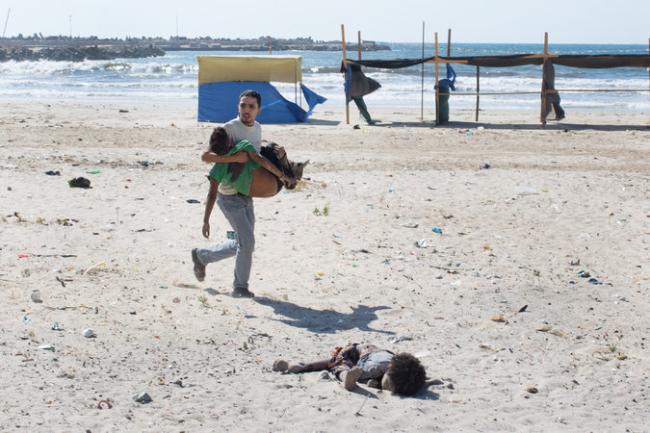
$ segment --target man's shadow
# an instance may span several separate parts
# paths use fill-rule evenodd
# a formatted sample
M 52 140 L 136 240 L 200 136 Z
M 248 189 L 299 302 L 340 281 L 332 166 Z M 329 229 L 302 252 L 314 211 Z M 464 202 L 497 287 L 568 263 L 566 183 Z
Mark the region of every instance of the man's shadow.
M 374 329 L 369 326 L 370 322 L 378 319 L 376 312 L 380 310 L 390 309 L 390 307 L 384 306 L 370 307 L 363 305 L 352 307 L 352 313 L 342 313 L 332 310 L 317 310 L 300 306 L 289 302 L 263 297 L 257 297 L 253 300 L 262 305 L 273 308 L 275 313 L 286 317 L 286 319 L 276 319 L 281 322 L 291 326 L 302 328 L 315 333 L 335 333 L 339 331 L 354 329 L 358 329 L 361 331 L 382 333 L 391 335 L 395 333 L 388 331 Z

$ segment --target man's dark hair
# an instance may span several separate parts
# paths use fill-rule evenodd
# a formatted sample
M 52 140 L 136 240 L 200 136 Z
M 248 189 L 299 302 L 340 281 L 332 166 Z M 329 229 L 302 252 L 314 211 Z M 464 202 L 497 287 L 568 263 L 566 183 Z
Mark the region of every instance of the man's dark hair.
M 251 90 L 244 90 L 240 95 L 239 99 L 241 100 L 241 98 L 246 97 L 252 97 L 256 99 L 258 104 L 258 107 L 261 107 L 261 95 L 257 91 Z
M 401 353 L 394 356 L 391 360 L 388 369 L 386 373 L 390 378 L 393 388 L 393 392 L 400 395 L 411 396 L 419 392 L 425 384 L 426 378 L 426 373 L 424 368 L 418 358 L 408 353 Z
M 210 138 L 210 151 L 215 153 L 219 155 L 224 155 L 230 150 L 232 146 L 230 138 L 225 128 L 221 127 L 216 127 L 213 131 Z

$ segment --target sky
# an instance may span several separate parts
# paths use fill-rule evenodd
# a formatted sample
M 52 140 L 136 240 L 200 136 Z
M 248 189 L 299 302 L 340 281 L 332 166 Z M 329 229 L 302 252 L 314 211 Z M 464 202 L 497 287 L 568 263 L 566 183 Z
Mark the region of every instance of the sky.
M 262 36 L 285 37 L 312 37 L 317 40 L 341 40 L 341 24 L 345 24 L 348 40 L 356 41 L 357 31 L 361 31 L 362 39 L 389 42 L 419 42 L 422 38 L 422 23 L 425 22 L 425 40 L 432 43 L 436 30 L 442 42 L 447 39 L 447 29 L 452 28 L 452 38 L 454 42 L 519 43 L 542 43 L 544 32 L 549 32 L 549 43 L 629 43 L 647 45 L 650 34 L 650 0 L 605 1 L 601 0 L 546 0 L 542 1 L 510 0 L 456 0 L 452 1 L 394 0 L 353 1 L 349 0 L 302 1 L 290 0 L 244 0 L 240 1 L 202 0 L 0 0 L 0 30 L 4 29 L 7 10 L 11 9 L 5 36 L 30 35 L 34 33 L 110 37 L 141 36 L 172 36 L 178 34 L 189 37 L 204 36 L 235 38 L 252 38 Z

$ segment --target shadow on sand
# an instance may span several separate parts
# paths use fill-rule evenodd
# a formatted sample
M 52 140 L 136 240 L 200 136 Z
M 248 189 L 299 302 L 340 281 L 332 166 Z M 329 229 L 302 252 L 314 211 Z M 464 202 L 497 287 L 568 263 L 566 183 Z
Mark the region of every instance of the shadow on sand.
M 393 335 L 393 332 L 374 329 L 369 326 L 370 322 L 378 319 L 376 312 L 381 310 L 390 309 L 390 307 L 384 306 L 370 307 L 363 305 L 352 307 L 352 313 L 342 313 L 332 310 L 317 310 L 310 308 L 300 306 L 289 302 L 262 297 L 255 297 L 254 301 L 265 306 L 271 307 L 275 313 L 285 317 L 285 319 L 275 319 L 288 325 L 304 329 L 316 333 L 334 333 L 345 330 L 358 329 L 361 331 L 374 332 Z
M 471 129 L 475 129 L 482 126 L 485 130 L 521 130 L 576 131 L 589 130 L 610 132 L 625 131 L 646 131 L 650 130 L 650 125 L 643 125 L 595 124 L 561 123 L 547 123 L 545 126 L 538 123 L 483 123 L 455 121 L 436 126 L 430 121 L 421 122 L 417 121 L 409 122 L 394 122 L 386 121 L 370 126 L 360 126 L 363 128 L 401 127 L 418 128 L 426 128 Z

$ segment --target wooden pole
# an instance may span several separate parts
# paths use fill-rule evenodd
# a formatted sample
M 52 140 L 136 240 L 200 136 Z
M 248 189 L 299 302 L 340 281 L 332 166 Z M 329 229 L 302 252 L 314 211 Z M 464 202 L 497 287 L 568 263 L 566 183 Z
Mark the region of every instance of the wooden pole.
M 435 95 L 436 100 L 435 103 L 435 109 L 436 113 L 435 118 L 435 124 L 438 125 L 439 123 L 439 88 L 438 84 L 439 80 L 439 58 L 438 60 L 439 53 L 439 49 L 438 34 L 439 33 L 435 32 L 434 42 L 435 46 L 435 54 L 434 58 L 435 66 L 435 90 L 436 88 Z
M 544 84 L 544 76 L 543 72 L 544 68 L 542 68 L 542 78 L 541 101 L 541 107 L 540 120 L 542 125 L 545 126 L 546 122 L 547 100 L 546 87 Z M 547 62 L 548 56 L 548 32 L 545 32 L 544 37 L 544 44 L 543 63 Z
M 452 30 L 450 29 L 448 29 L 447 48 L 447 57 L 451 57 L 451 38 Z
M 422 123 L 424 120 L 423 110 L 424 106 L 424 77 L 425 67 L 424 63 L 425 49 L 425 23 L 423 20 L 422 25 L 422 43 L 421 54 L 422 58 L 421 71 L 421 114 L 420 119 Z
M 345 36 L 345 29 L 343 24 L 341 24 L 341 32 L 342 48 L 343 64 L 346 65 L 347 51 Z M 347 98 L 347 93 L 345 96 L 345 106 L 346 120 L 346 124 L 350 124 L 350 119 L 349 106 Z
M 479 122 L 479 112 L 480 90 L 480 66 L 476 66 L 476 105 L 475 118 L 475 122 Z

